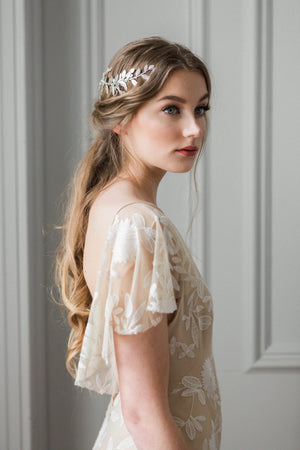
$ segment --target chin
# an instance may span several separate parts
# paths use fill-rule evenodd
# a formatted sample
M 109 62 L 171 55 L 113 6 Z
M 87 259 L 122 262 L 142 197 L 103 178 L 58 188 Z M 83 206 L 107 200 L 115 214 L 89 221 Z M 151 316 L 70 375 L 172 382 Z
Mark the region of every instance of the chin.
M 184 173 L 188 172 L 193 169 L 194 165 L 194 163 L 190 163 L 183 165 L 183 164 L 175 166 L 176 167 L 168 168 L 167 170 L 168 172 L 177 173 Z

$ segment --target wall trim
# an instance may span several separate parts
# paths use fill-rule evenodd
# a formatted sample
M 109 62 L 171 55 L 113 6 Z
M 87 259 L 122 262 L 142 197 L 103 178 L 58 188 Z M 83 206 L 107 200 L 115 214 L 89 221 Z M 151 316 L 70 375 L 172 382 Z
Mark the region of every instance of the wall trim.
M 1 398 L 6 400 L 0 402 L 1 422 L 1 448 L 17 448 L 23 450 L 29 450 L 33 448 L 46 448 L 46 423 L 45 338 L 43 275 L 43 242 L 41 228 L 43 209 L 42 120 L 41 100 L 42 96 L 41 81 L 42 66 L 41 61 L 41 9 L 39 0 L 15 0 L 8 2 L 2 0 L 0 4 L 1 36 L 1 75 L 0 79 L 1 155 L 0 207 L 2 212 L 1 231 L 1 311 L 0 326 L 2 331 L 1 356 L 2 364 L 0 388 Z
M 26 206 L 27 197 L 26 168 L 26 100 L 25 70 L 25 22 L 24 1 L 1 2 L 0 6 L 1 28 L 1 130 L 2 141 L 1 150 L 2 167 L 1 188 L 1 200 L 2 222 L 1 239 L 3 247 L 1 279 L 2 291 L 1 303 L 5 314 L 1 317 L 1 326 L 4 330 L 4 362 L 5 372 L 0 374 L 5 377 L 1 382 L 1 396 L 6 401 L 1 406 L 1 416 L 5 423 L 3 448 L 31 449 L 30 417 L 31 413 L 30 396 L 30 358 L 29 299 L 27 255 L 28 251 L 28 232 Z
M 295 343 L 291 342 L 292 343 L 276 343 L 267 348 L 253 364 L 251 367 L 251 370 L 256 369 L 264 369 L 269 368 L 273 369 L 284 368 L 300 368 L 300 352 L 299 345 Z
M 245 371 L 270 368 L 300 368 L 300 347 L 294 343 L 275 343 L 272 339 L 272 281 L 271 277 L 272 263 L 272 246 L 271 242 L 272 232 L 272 172 L 270 161 L 272 161 L 272 103 L 273 89 L 272 85 L 273 23 L 273 0 L 258 0 L 247 5 L 245 29 L 246 48 L 245 52 L 245 86 L 246 98 L 244 115 L 245 119 L 244 138 L 244 206 L 244 273 L 244 330 L 245 354 L 244 367 Z

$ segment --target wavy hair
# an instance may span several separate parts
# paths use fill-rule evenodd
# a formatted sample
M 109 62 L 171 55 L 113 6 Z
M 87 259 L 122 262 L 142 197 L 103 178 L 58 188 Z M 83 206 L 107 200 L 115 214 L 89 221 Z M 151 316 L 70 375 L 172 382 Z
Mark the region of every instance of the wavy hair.
M 66 366 L 70 374 L 75 378 L 77 370 L 76 360 L 81 349 L 83 338 L 89 315 L 92 297 L 85 280 L 83 272 L 83 260 L 84 246 L 90 209 L 98 194 L 105 188 L 117 177 L 128 161 L 129 156 L 120 139 L 119 135 L 112 130 L 117 125 L 126 125 L 134 116 L 142 105 L 157 94 L 174 71 L 181 69 L 198 72 L 204 77 L 209 95 L 211 91 L 211 83 L 209 74 L 205 64 L 187 48 L 179 44 L 170 42 L 160 37 L 151 37 L 132 42 L 121 48 L 112 59 L 109 65 L 112 69 L 109 75 L 114 77 L 124 71 L 128 72 L 132 68 L 142 68 L 146 65 L 154 65 L 155 69 L 151 73 L 149 79 L 145 82 L 142 77 L 138 78 L 135 87 L 128 82 L 128 90 L 120 95 L 113 96 L 110 91 L 103 90 L 101 98 L 96 100 L 91 117 L 91 124 L 96 134 L 91 146 L 80 162 L 67 188 L 65 212 L 61 226 L 55 227 L 61 229 L 61 240 L 56 252 L 55 275 L 55 283 L 59 290 L 60 299 L 67 310 L 68 321 L 71 326 L 66 359 Z M 194 166 L 194 180 L 197 194 L 196 171 L 197 163 L 202 152 L 202 147 Z

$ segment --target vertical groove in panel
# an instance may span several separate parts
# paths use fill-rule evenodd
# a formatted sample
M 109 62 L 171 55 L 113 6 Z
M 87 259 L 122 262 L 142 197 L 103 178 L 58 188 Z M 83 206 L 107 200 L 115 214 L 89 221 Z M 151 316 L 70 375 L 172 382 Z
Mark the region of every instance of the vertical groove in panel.
M 1 400 L 0 405 L 0 443 L 2 448 L 8 448 L 8 420 L 7 422 L 8 414 L 8 392 L 7 388 L 8 372 L 7 338 L 7 320 L 4 319 L 7 317 L 7 311 L 5 299 L 7 298 L 6 291 L 6 261 L 4 247 L 5 235 L 4 226 L 5 228 L 4 219 L 4 188 L 3 184 L 4 176 L 3 169 L 4 171 L 4 161 L 2 149 L 3 149 L 3 140 L 1 140 L 1 150 L 0 161 L 1 175 L 0 198 L 1 218 L 0 227 L 1 225 L 0 248 L 0 268 L 1 272 L 0 277 L 0 299 L 1 311 L 0 324 L 1 332 L 0 353 L 1 357 L 0 374 L 0 396 Z M 0 122 L 0 133 L 1 137 L 3 128 Z M 1 110 L 0 115 L 0 121 L 2 122 L 2 117 Z M 2 105 L 1 94 L 0 94 L 0 100 Z M 2 85 L 0 89 L 2 90 Z
M 260 291 L 260 260 L 257 249 L 260 249 L 258 227 L 260 221 L 259 214 L 260 171 L 259 166 L 260 140 L 259 139 L 261 118 L 260 98 L 261 52 L 261 33 L 259 0 L 246 4 L 243 14 L 244 45 L 243 60 L 243 94 L 244 98 L 243 105 L 243 237 L 242 241 L 243 245 L 242 251 L 243 259 L 243 278 L 242 282 L 243 290 L 243 342 L 245 343 L 244 362 L 246 370 L 253 365 L 260 353 L 259 346 L 260 340 L 259 335 L 261 314 L 259 309 L 261 292 Z
M 0 123 L 0 172 L 1 176 L 0 183 L 0 210 L 1 212 L 0 219 L 0 297 L 1 312 L 0 319 L 0 352 L 2 364 L 0 364 L 0 443 L 0 448 L 9 448 L 8 435 L 8 399 L 7 382 L 8 378 L 7 341 L 7 330 L 6 326 L 7 322 L 6 318 L 7 312 L 5 299 L 7 298 L 6 293 L 6 273 L 5 236 L 4 205 L 5 205 L 4 166 L 4 126 L 3 122 L 4 118 L 3 109 L 2 105 L 4 104 L 3 97 L 3 92 L 4 86 L 3 82 L 4 76 L 3 72 L 4 62 L 2 45 L 4 42 L 4 37 L 1 33 L 0 38 Z M 3 6 L 1 1 L 0 14 L 0 30 L 3 31 L 2 19 L 4 21 L 2 12 Z
M 29 261 L 28 234 L 29 218 L 31 211 L 28 194 L 28 146 L 27 121 L 26 84 L 27 80 L 26 73 L 26 27 L 25 4 L 24 0 L 15 0 L 13 17 L 15 42 L 14 53 L 14 115 L 16 119 L 15 166 L 14 170 L 16 186 L 16 214 L 16 244 L 17 251 L 16 274 L 17 317 L 18 331 L 18 365 L 20 369 L 18 375 L 20 409 L 19 410 L 20 432 L 20 448 L 26 450 L 31 448 L 31 392 L 30 381 L 31 377 L 30 368 L 30 322 L 29 311 L 30 305 L 29 282 Z
M 44 212 L 44 182 L 43 151 L 43 112 L 42 107 L 43 101 L 42 78 L 43 71 L 42 50 L 42 6 L 40 0 L 33 0 L 25 3 L 25 13 L 26 65 L 25 103 L 27 144 L 24 155 L 27 166 L 24 175 L 27 185 L 26 200 L 21 200 L 20 217 L 27 217 L 27 234 L 28 244 L 24 257 L 28 265 L 27 281 L 28 285 L 28 308 L 27 308 L 30 344 L 29 349 L 31 394 L 29 398 L 25 398 L 24 405 L 31 401 L 31 413 L 29 421 L 31 429 L 31 448 L 47 448 L 47 401 L 46 338 L 45 331 L 46 327 L 45 304 L 45 298 L 44 245 L 42 233 Z M 23 358 L 27 357 L 24 351 Z
M 259 225 L 260 273 L 261 290 L 260 293 L 260 311 L 261 315 L 260 328 L 260 355 L 271 345 L 271 201 L 272 197 L 271 188 L 272 124 L 272 87 L 271 83 L 272 77 L 272 0 L 264 0 L 261 4 L 261 20 L 260 24 L 261 28 L 260 34 L 261 40 L 260 66 L 261 72 L 260 76 L 261 112 L 259 131 L 260 185 L 259 199 L 260 215 Z
M 262 210 L 261 204 L 262 200 L 261 192 L 262 180 L 261 161 L 260 157 L 262 150 L 262 145 L 261 138 L 263 126 L 262 121 L 262 68 L 263 60 L 262 37 L 262 19 L 262 5 L 261 0 L 257 0 L 257 13 L 255 19 L 256 19 L 257 39 L 256 43 L 257 59 L 256 85 L 257 89 L 256 94 L 256 109 L 254 112 L 257 118 L 256 123 L 257 149 L 256 156 L 256 166 L 255 170 L 256 176 L 256 197 L 255 202 L 256 206 L 255 215 L 256 219 L 255 228 L 255 239 L 256 237 L 255 247 L 256 251 L 255 256 L 255 285 L 258 287 L 254 293 L 255 313 L 252 330 L 254 343 L 254 359 L 252 363 L 259 358 L 261 350 L 261 343 L 262 337 L 261 333 L 262 325 L 262 314 L 261 307 L 263 295 L 262 286 L 262 257 L 260 250 L 262 247 L 260 228 L 260 224 L 262 220 L 261 212 Z
M 266 171 L 265 169 L 266 211 L 265 234 L 266 245 L 265 268 L 266 283 L 265 294 L 265 326 L 266 330 L 265 335 L 264 349 L 266 350 L 272 343 L 272 306 L 271 302 L 272 296 L 272 282 L 271 278 L 272 270 L 272 224 L 271 220 L 272 216 L 272 154 L 273 114 L 273 88 L 272 83 L 273 79 L 272 75 L 273 69 L 273 0 L 268 0 L 268 5 L 266 13 L 266 44 L 267 58 L 265 86 L 266 92 L 266 107 L 265 111 L 266 117 L 266 140 L 265 163 Z
M 29 310 L 30 306 L 29 283 L 29 262 L 28 233 L 28 212 L 30 208 L 28 201 L 28 179 L 27 155 L 28 137 L 27 133 L 26 74 L 26 59 L 25 55 L 26 49 L 26 31 L 25 2 L 22 0 L 15 0 L 14 23 L 15 33 L 17 45 L 15 51 L 15 92 L 16 92 L 14 109 L 17 120 L 16 163 L 15 174 L 16 172 L 16 213 L 17 223 L 16 236 L 18 257 L 17 268 L 17 284 L 19 341 L 18 345 L 19 349 L 19 365 L 20 369 L 18 382 L 20 386 L 20 411 L 21 437 L 21 449 L 31 449 L 31 424 L 30 420 L 31 414 L 30 359 L 30 323 Z M 21 41 L 24 45 L 18 45 Z
M 18 307 L 17 284 L 19 280 L 18 273 L 18 263 L 17 232 L 16 228 L 17 220 L 17 195 L 16 191 L 17 187 L 17 182 L 11 183 L 11 180 L 16 180 L 16 148 L 17 144 L 16 140 L 18 131 L 16 122 L 15 129 L 15 133 L 12 134 L 12 120 L 15 114 L 16 76 L 16 60 L 15 56 L 16 46 L 16 41 L 14 17 L 15 2 L 12 2 L 8 11 L 4 11 L 6 16 L 6 21 L 4 29 L 4 33 L 6 33 L 6 40 L 10 40 L 11 45 L 10 50 L 10 56 L 5 53 L 8 63 L 6 68 L 7 72 L 4 77 L 5 91 L 10 90 L 13 96 L 9 98 L 4 94 L 4 105 L 8 106 L 6 109 L 6 115 L 4 125 L 4 150 L 6 149 L 10 140 L 11 148 L 9 155 L 5 152 L 4 156 L 5 166 L 4 178 L 5 214 L 5 235 L 4 250 L 6 257 L 6 298 L 7 314 L 6 320 L 8 325 L 7 330 L 7 369 L 8 375 L 7 379 L 8 403 L 8 444 L 13 447 L 21 448 L 21 431 L 20 413 L 21 409 L 20 400 L 20 387 L 18 375 L 20 371 L 19 338 L 19 320 Z M 10 282 L 10 277 L 13 273 L 16 281 L 13 286 Z M 8 243 L 13 238 L 13 245 L 9 246 Z M 10 24 L 10 31 L 7 29 Z M 8 303 L 7 299 L 11 299 Z
M 16 16 L 18 12 L 18 0 L 14 0 L 12 4 L 13 10 L 13 34 L 15 38 L 15 44 L 13 50 L 13 65 L 14 69 L 13 74 L 13 85 L 15 94 L 13 97 L 13 110 L 16 115 L 15 127 L 16 131 L 16 137 L 14 149 L 14 162 L 15 164 L 14 171 L 16 187 L 15 194 L 15 209 L 16 228 L 15 232 L 16 244 L 16 254 L 15 275 L 16 283 L 15 287 L 16 291 L 16 322 L 18 331 L 17 336 L 18 364 L 17 381 L 19 388 L 18 393 L 19 399 L 18 422 L 20 425 L 19 448 L 23 450 L 24 446 L 23 438 L 22 419 L 22 411 L 23 407 L 22 402 L 22 383 L 21 374 L 23 369 L 21 360 L 22 356 L 21 352 L 22 348 L 20 314 L 21 309 L 20 298 L 20 290 L 21 276 L 19 264 L 20 264 L 20 241 L 19 237 L 20 229 L 20 225 L 18 211 L 18 207 L 20 204 L 19 191 L 20 179 L 20 163 L 17 157 L 22 157 L 20 150 L 20 135 L 22 132 L 21 139 L 25 137 L 21 130 L 22 112 L 23 103 L 24 99 L 22 89 L 22 77 L 20 77 L 20 73 L 24 75 L 24 67 L 19 58 L 23 56 L 20 48 L 16 44 L 20 38 L 20 34 L 22 31 L 22 23 L 20 19 L 19 24 Z M 24 6 L 19 4 L 19 8 Z M 24 376 L 26 381 L 26 372 Z M 11 420 L 11 426 L 14 424 Z M 11 433 L 14 433 L 11 427 Z M 24 43 L 24 35 L 22 37 Z M 18 85 L 20 81 L 21 87 Z
M 36 336 L 36 330 L 30 320 L 38 321 L 40 317 L 36 309 L 34 320 L 30 314 L 30 309 L 34 301 L 32 297 L 34 284 L 39 284 L 40 279 L 35 275 L 36 254 L 37 248 L 41 249 L 36 240 L 31 248 L 29 242 L 29 223 L 36 230 L 35 196 L 31 197 L 29 192 L 34 182 L 37 161 L 32 157 L 34 134 L 32 123 L 34 114 L 34 95 L 29 94 L 31 79 L 35 69 L 30 66 L 32 59 L 32 42 L 26 38 L 34 34 L 34 30 L 30 29 L 26 6 L 32 13 L 35 3 L 25 4 L 24 0 L 15 0 L 11 2 L 0 2 L 2 43 L 1 52 L 1 128 L 1 195 L 2 225 L 1 238 L 2 256 L 1 263 L 4 267 L 1 273 L 2 281 L 1 302 L 3 298 L 4 325 L 0 329 L 6 334 L 3 340 L 5 359 L 5 412 L 1 411 L 6 436 L 1 436 L 1 447 L 28 450 L 32 448 L 32 432 L 33 420 L 32 411 L 31 368 L 32 359 L 31 348 L 31 333 Z
M 1 244 L 3 244 L 3 262 L 5 267 L 2 273 L 3 279 L 3 299 L 5 315 L 5 341 L 6 367 L 5 410 L 6 418 L 4 419 L 7 448 L 29 449 L 31 436 L 30 429 L 30 395 L 29 356 L 28 290 L 27 282 L 28 278 L 27 249 L 27 214 L 22 214 L 26 208 L 26 199 L 27 189 L 25 153 L 27 143 L 26 139 L 25 66 L 25 6 L 23 0 L 16 0 L 10 3 L 1 2 L 1 30 L 4 44 L 1 48 L 2 69 L 1 84 L 2 167 L 3 174 L 1 194 L 2 224 Z

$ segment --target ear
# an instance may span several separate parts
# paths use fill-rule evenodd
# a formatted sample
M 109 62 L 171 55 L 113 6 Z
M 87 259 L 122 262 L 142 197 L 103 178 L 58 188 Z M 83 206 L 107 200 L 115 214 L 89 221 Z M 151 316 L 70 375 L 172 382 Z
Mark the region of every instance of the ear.
M 121 134 L 121 127 L 118 123 L 116 126 L 111 129 L 117 134 Z
M 116 126 L 111 129 L 115 132 L 115 133 L 119 135 L 123 135 L 126 134 L 126 130 L 125 127 L 121 126 L 122 125 L 118 124 Z

